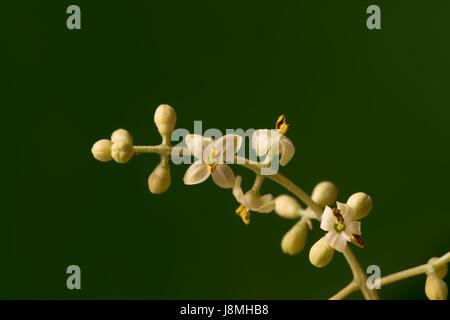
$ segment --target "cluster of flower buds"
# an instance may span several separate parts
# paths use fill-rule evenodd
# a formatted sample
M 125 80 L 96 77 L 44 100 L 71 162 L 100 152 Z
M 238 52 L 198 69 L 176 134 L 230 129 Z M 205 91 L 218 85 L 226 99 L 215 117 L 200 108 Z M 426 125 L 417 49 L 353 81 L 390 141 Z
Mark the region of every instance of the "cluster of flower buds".
M 91 150 L 92 153 L 95 158 L 100 161 L 105 162 L 109 161 L 113 159 L 118 163 L 125 163 L 129 161 L 134 154 L 133 144 L 133 140 L 131 134 L 127 130 L 123 129 L 119 129 L 114 131 L 112 135 L 110 140 L 104 139 L 97 141 L 93 146 Z
M 312 197 L 316 203 L 325 208 L 321 220 L 321 228 L 328 233 L 311 247 L 309 257 L 311 263 L 315 266 L 320 268 L 326 266 L 332 259 L 335 250 L 342 252 L 344 251 L 349 241 L 360 247 L 364 247 L 364 243 L 361 236 L 360 222 L 358 220 L 368 215 L 372 207 L 372 200 L 370 196 L 362 192 L 355 193 L 349 197 L 346 204 L 337 202 L 337 208 L 332 209 L 329 207 L 336 199 L 338 191 L 330 186 L 326 187 L 325 183 L 317 185 Z
M 124 129 L 118 129 L 112 133 L 110 140 L 104 139 L 97 141 L 93 146 L 91 151 L 95 159 L 104 162 L 114 159 L 118 163 L 126 163 L 137 153 L 133 145 L 133 139 L 130 133 Z M 161 153 L 161 158 L 160 162 L 150 175 L 148 179 L 149 190 L 156 195 L 164 192 L 169 188 L 171 182 L 169 162 L 170 156 L 165 153 Z M 170 138 L 176 122 L 176 114 L 174 109 L 170 105 L 162 104 L 156 110 L 154 116 L 154 121 L 160 134 L 163 139 L 163 145 L 170 147 Z
M 282 237 L 281 246 L 283 252 L 290 255 L 295 255 L 301 252 L 305 248 L 308 232 L 308 225 L 311 229 L 311 222 L 308 220 L 315 215 L 308 209 L 303 209 L 297 201 L 293 197 L 286 195 L 280 195 L 275 200 L 275 212 L 280 216 L 287 219 L 297 219 L 302 218 Z M 328 181 L 323 181 L 316 185 L 313 191 L 312 196 L 313 200 L 322 207 L 332 204 L 336 200 L 337 194 L 337 189 L 335 185 Z
M 427 297 L 431 300 L 447 300 L 448 290 L 447 284 L 443 280 L 449 270 L 446 263 L 435 270 L 434 269 L 427 273 L 427 277 L 425 285 L 425 292 Z M 435 262 L 439 258 L 431 258 L 428 262 L 428 264 Z

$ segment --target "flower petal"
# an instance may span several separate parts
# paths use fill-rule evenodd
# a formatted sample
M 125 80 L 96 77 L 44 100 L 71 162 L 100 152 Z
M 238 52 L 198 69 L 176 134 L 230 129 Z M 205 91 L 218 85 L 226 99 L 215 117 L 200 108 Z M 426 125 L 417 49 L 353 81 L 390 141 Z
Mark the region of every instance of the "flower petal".
M 244 200 L 244 194 L 242 190 L 241 185 L 242 180 L 241 176 L 237 176 L 235 179 L 235 181 L 232 192 L 234 196 L 239 203 L 243 204 Z
M 256 208 L 251 208 L 251 210 L 256 212 L 263 213 L 269 213 L 273 211 L 275 207 L 275 202 L 271 194 L 267 194 L 259 198 L 259 200 L 260 206 Z
M 329 231 L 325 237 L 325 239 L 329 242 L 330 246 L 337 250 L 337 251 L 342 252 L 344 251 L 347 245 L 347 241 L 342 235 L 342 233 L 339 234 L 334 231 Z
M 326 206 L 322 215 L 320 227 L 322 230 L 329 231 L 334 230 L 334 225 L 335 225 L 337 221 L 332 212 L 332 210 L 330 207 Z
M 222 164 L 218 164 L 212 174 L 212 177 L 214 181 L 219 187 L 224 188 L 232 188 L 234 184 L 235 180 L 235 178 L 234 174 L 232 170 L 228 165 Z
M 344 219 L 344 223 L 346 223 L 352 221 L 355 215 L 355 213 L 353 209 L 351 208 L 346 204 L 339 202 L 335 202 L 337 203 L 337 207 L 340 211 L 340 212 Z
M 234 163 L 234 156 L 241 146 L 242 142 L 242 137 L 238 135 L 232 134 L 228 134 L 221 137 L 214 143 L 213 148 L 219 151 L 217 163 Z
M 349 236 L 352 234 L 356 234 L 360 235 L 361 233 L 361 223 L 358 221 L 353 221 L 351 222 L 346 222 L 345 225 L 345 233 Z
M 271 145 L 271 130 L 265 129 L 259 129 L 254 132 L 252 136 L 251 143 L 252 141 L 252 148 L 255 149 L 257 156 L 262 156 L 268 153 L 269 149 Z
M 183 180 L 185 184 L 190 185 L 198 184 L 204 181 L 210 176 L 210 172 L 208 170 L 207 165 L 203 163 L 199 160 L 200 161 L 197 161 L 188 168 L 184 176 Z
M 291 160 L 295 153 L 295 148 L 291 140 L 285 136 L 283 134 L 280 139 L 280 148 L 281 154 L 280 163 L 283 167 L 284 166 Z
M 189 134 L 191 135 L 186 135 L 185 140 L 189 153 L 194 156 L 199 160 L 203 160 L 203 153 L 207 146 L 214 142 L 213 138 L 206 137 L 196 134 Z

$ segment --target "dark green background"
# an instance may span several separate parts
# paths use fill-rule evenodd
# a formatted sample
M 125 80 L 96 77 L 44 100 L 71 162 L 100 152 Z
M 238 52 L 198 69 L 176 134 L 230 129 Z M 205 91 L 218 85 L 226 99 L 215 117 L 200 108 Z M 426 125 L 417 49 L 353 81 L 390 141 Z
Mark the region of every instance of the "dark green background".
M 295 158 L 281 171 L 310 193 L 316 183 L 329 178 L 340 188 L 339 201 L 345 201 L 353 192 L 364 191 L 373 196 L 374 209 L 361 225 L 367 248 L 354 250 L 363 266 L 378 264 L 383 275 L 422 263 L 449 250 L 449 147 L 450 1 L 334 1 L 8 1 L 1 4 L 1 105 L 3 134 L 2 151 L 2 208 L 0 218 L 0 298 L 98 299 L 103 298 L 172 299 L 326 299 L 352 280 L 350 271 L 342 256 L 337 254 L 329 266 L 317 270 L 308 261 L 308 248 L 323 234 L 316 223 L 305 251 L 293 258 L 282 253 L 279 240 L 293 223 L 272 215 L 254 214 L 247 228 L 234 213 L 237 204 L 229 191 L 216 188 L 211 181 L 195 186 L 184 186 L 182 179 L 187 166 L 172 166 L 172 184 L 168 193 L 158 196 L 149 193 L 146 179 L 159 159 L 154 155 L 142 155 L 123 165 L 95 161 L 89 152 L 93 143 L 121 127 L 129 129 L 138 145 L 158 144 L 160 140 L 153 122 L 153 111 L 160 103 L 169 103 L 178 111 L 178 127 L 193 129 L 193 120 L 203 120 L 203 128 L 271 128 L 278 114 L 285 113 L 291 126 L 288 135 L 298 148 Z M 381 288 L 381 298 L 424 299 L 424 275 Z M 372 3 L 382 6 L 382 30 L 371 31 L 366 28 L 366 7 Z M 69 291 L 66 287 L 66 268 L 73 263 L 82 268 L 82 291 Z M 66 28 L 66 7 L 78 3 L 82 12 L 82 29 L 71 31 Z M 279 186 L 267 181 L 262 190 L 277 195 L 285 192 Z M 249 187 L 251 175 L 238 167 L 235 172 L 244 176 L 244 186 Z M 361 298 L 357 292 L 349 298 Z

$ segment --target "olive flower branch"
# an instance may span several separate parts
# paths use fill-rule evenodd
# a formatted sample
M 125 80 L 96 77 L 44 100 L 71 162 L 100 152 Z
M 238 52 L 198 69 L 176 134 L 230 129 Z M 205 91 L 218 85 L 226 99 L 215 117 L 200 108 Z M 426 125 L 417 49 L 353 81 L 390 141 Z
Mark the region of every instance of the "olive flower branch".
M 328 180 L 318 183 L 310 196 L 293 182 L 279 172 L 274 171 L 267 175 L 261 172 L 271 166 L 273 160 L 278 160 L 282 166 L 286 166 L 295 154 L 295 147 L 291 140 L 285 135 L 289 127 L 283 114 L 276 120 L 275 129 L 261 129 L 254 132 L 251 143 L 258 156 L 265 156 L 265 161 L 259 162 L 235 155 L 241 146 L 242 138 L 237 135 L 226 135 L 216 140 L 198 135 L 189 135 L 185 137 L 186 147 L 173 146 L 170 141 L 176 122 L 176 112 L 170 105 L 161 105 L 155 110 L 154 121 L 162 138 L 162 143 L 155 146 L 134 146 L 131 134 L 126 129 L 117 129 L 110 138 L 97 141 L 92 148 L 92 154 L 98 160 L 104 162 L 114 160 L 118 163 L 126 163 L 134 156 L 143 153 L 155 153 L 160 155 L 160 162 L 149 176 L 148 183 L 150 192 L 157 194 L 167 191 L 171 183 L 170 160 L 186 155 L 193 156 L 197 159 L 187 170 L 183 180 L 188 186 L 206 181 L 210 175 L 219 188 L 232 188 L 232 193 L 239 205 L 236 212 L 247 226 L 250 222 L 250 212 L 268 213 L 275 211 L 279 216 L 287 219 L 298 220 L 284 236 L 281 242 L 283 252 L 290 255 L 296 255 L 304 249 L 307 239 L 308 227 L 312 228 L 312 221 L 317 220 L 321 229 L 328 232 L 312 246 L 309 253 L 309 260 L 315 266 L 320 268 L 330 264 L 336 250 L 343 254 L 353 274 L 353 281 L 329 299 L 342 299 L 356 290 L 360 290 L 366 300 L 379 300 L 377 289 L 367 285 L 367 277 L 347 242 L 352 243 L 361 248 L 365 246 L 361 233 L 361 219 L 368 215 L 372 208 L 372 198 L 363 192 L 354 193 L 344 204 L 336 201 L 338 192 L 336 186 Z M 442 256 L 432 258 L 425 264 L 383 277 L 379 282 L 381 286 L 421 274 L 426 274 L 425 293 L 429 299 L 446 300 L 448 292 L 447 286 L 443 279 L 447 272 L 447 265 L 450 260 L 450 251 Z M 260 190 L 266 178 L 276 182 L 294 195 L 308 207 L 304 208 L 290 195 L 281 195 L 275 198 L 270 194 L 260 195 Z M 241 187 L 241 176 L 235 177 L 229 164 L 237 164 L 255 172 L 255 180 L 252 188 L 245 193 Z

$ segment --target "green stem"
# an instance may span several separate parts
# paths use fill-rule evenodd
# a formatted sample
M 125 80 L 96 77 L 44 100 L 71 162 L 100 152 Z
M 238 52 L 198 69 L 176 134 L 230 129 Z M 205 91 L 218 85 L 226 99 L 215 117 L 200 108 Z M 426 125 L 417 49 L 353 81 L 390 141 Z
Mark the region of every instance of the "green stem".
M 343 253 L 351 269 L 353 274 L 354 280 L 359 287 L 360 290 L 366 300 L 379 300 L 378 294 L 376 289 L 369 289 L 367 286 L 367 277 L 360 265 L 358 261 L 351 250 L 349 246 L 347 246 Z
M 265 178 L 265 176 L 262 176 L 258 174 L 256 174 L 256 177 L 254 183 L 252 187 L 252 190 L 256 193 L 258 193 Z
M 348 284 L 347 286 L 342 289 L 337 293 L 330 298 L 328 299 L 331 300 L 341 300 L 348 296 L 351 293 L 359 289 L 359 287 L 358 283 L 353 280 L 353 281 Z
M 450 262 L 450 252 L 447 253 L 432 263 L 422 265 L 405 270 L 386 276 L 380 279 L 380 284 L 381 286 L 398 281 L 411 277 L 413 277 L 422 274 L 435 272 L 437 269 Z

